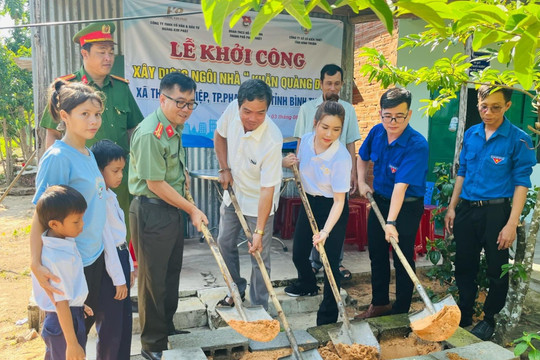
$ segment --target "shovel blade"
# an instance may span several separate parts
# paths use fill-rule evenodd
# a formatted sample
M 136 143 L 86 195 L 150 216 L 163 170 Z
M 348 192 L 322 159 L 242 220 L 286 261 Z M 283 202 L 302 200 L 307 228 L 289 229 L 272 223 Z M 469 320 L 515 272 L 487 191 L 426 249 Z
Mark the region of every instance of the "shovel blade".
M 338 329 L 333 329 L 328 331 L 329 336 L 334 344 L 341 343 L 351 345 L 354 343 L 362 345 L 375 347 L 380 354 L 380 346 L 368 323 L 365 321 L 360 321 L 362 322 L 351 323 L 351 330 L 352 334 L 348 331 L 345 325 Z
M 445 306 L 457 306 L 457 305 L 454 299 L 451 295 L 447 295 L 447 296 L 440 300 L 439 302 L 433 303 L 433 305 L 436 311 L 437 312 L 441 311 L 444 307 Z M 424 308 L 424 309 L 410 315 L 409 314 L 409 319 L 411 323 L 429 316 L 432 315 L 427 308 Z
M 323 359 L 317 350 L 318 349 L 312 349 L 310 350 L 301 352 L 301 355 L 302 359 L 298 359 L 293 353 L 290 355 L 283 357 L 278 358 L 278 360 L 323 360 Z
M 227 324 L 230 320 L 245 321 L 268 320 L 272 320 L 272 318 L 262 306 L 258 305 L 259 306 L 252 306 L 248 307 L 242 306 L 244 312 L 246 316 L 244 320 L 236 308 L 237 307 L 216 307 L 216 310 L 223 319 Z
M 446 340 L 452 336 L 459 326 L 461 317 L 461 313 L 452 296 L 448 296 L 433 305 L 436 311 L 433 315 L 427 308 L 415 314 L 410 315 L 409 318 L 411 322 L 411 328 L 418 337 L 425 340 L 438 342 Z

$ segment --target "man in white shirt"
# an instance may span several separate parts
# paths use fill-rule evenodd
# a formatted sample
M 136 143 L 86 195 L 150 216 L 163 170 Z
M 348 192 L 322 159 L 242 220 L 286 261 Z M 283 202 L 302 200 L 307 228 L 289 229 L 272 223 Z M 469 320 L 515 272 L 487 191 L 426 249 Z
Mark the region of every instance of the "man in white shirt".
M 326 64 L 321 70 L 320 75 L 321 89 L 322 93 L 320 97 L 305 103 L 300 107 L 294 133 L 294 137 L 298 139 L 297 150 L 300 145 L 300 138 L 305 134 L 313 131 L 314 121 L 314 117 L 318 107 L 322 102 L 328 99 L 330 95 L 335 95 L 339 96 L 343 83 L 343 70 L 338 65 L 332 64 Z M 352 170 L 351 177 L 351 186 L 350 193 L 354 193 L 357 188 L 356 159 L 355 142 L 361 138 L 359 131 L 358 122 L 354 107 L 349 103 L 340 99 L 337 101 L 345 108 L 345 117 L 342 132 L 339 139 L 346 147 L 351 157 Z M 312 261 L 312 268 L 316 273 L 322 266 L 318 253 L 314 248 L 310 258 Z M 350 272 L 344 268 L 341 264 L 343 257 L 343 250 L 340 260 L 340 271 L 345 280 L 350 278 Z
M 273 216 L 278 207 L 280 185 L 282 180 L 281 155 L 283 140 L 279 129 L 266 114 L 272 99 L 272 91 L 267 84 L 259 80 L 248 80 L 240 86 L 237 100 L 231 102 L 218 121 L 214 139 L 216 155 L 219 163 L 219 181 L 225 189 L 232 186 L 238 199 L 239 205 L 253 233 L 253 243 L 248 245 L 250 253 L 260 252 L 267 271 L 270 273 L 270 251 L 273 229 Z M 241 226 L 227 191 L 225 192 L 220 210 L 220 217 L 218 241 L 225 261 L 243 299 L 248 282 L 240 276 L 240 267 L 237 242 Z M 256 261 L 252 257 L 252 271 L 250 281 L 250 302 L 268 309 L 268 292 Z M 219 302 L 219 306 L 234 306 L 232 297 L 228 295 Z

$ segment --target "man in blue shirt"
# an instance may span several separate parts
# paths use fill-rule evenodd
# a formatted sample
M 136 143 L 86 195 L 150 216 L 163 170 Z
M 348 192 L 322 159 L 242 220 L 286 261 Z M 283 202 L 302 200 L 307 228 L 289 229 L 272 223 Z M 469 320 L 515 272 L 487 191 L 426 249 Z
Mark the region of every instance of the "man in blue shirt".
M 464 134 L 463 146 L 460 156 L 460 167 L 458 171 L 452 197 L 445 218 L 445 225 L 448 232 L 454 234 L 456 246 L 455 275 L 460 297 L 461 322 L 460 326 L 464 327 L 472 325 L 473 308 L 478 288 L 476 279 L 479 268 L 481 248 L 484 248 L 487 262 L 487 277 L 489 281 L 489 292 L 484 304 L 484 319 L 473 328 L 471 332 L 482 340 L 489 340 L 493 334 L 495 324 L 494 317 L 504 306 L 508 289 L 508 273 L 501 278 L 501 266 L 508 263 L 509 249 L 516 237 L 516 230 L 526 199 L 528 189 L 531 185 L 530 176 L 536 161 L 530 137 L 524 132 L 512 124 L 504 115 L 511 105 L 512 90 L 483 85 L 478 90 L 478 109 L 483 122 L 473 126 Z
M 382 123 L 373 127 L 359 150 L 359 157 L 357 163 L 359 192 L 364 197 L 370 191 L 387 222 L 383 230 L 374 212 L 370 212 L 368 223 L 368 242 L 371 265 L 372 300 L 369 309 L 356 317 L 361 319 L 390 314 L 408 313 L 411 302 L 413 284 L 396 254 L 393 253 L 396 276 L 396 302 L 390 306 L 389 291 L 390 276 L 389 247 L 390 235 L 399 241 L 400 247 L 412 268 L 416 268 L 413 259 L 415 238 L 423 211 L 423 198 L 425 191 L 428 163 L 428 144 L 425 138 L 408 124 L 412 113 L 410 109 L 411 95 L 407 89 L 393 88 L 383 94 L 380 101 Z M 367 171 L 370 159 L 373 163 L 374 180 L 373 184 L 374 192 L 366 182 Z

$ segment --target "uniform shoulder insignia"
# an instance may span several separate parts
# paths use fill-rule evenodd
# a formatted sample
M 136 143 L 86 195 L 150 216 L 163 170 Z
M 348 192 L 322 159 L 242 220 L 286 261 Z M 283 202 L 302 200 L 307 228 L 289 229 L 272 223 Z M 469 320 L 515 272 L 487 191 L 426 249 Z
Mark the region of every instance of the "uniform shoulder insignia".
M 110 75 L 113 79 L 121 81 L 127 84 L 129 84 L 129 80 L 116 75 L 112 75 L 112 74 Z
M 76 78 L 76 75 L 74 74 L 69 74 L 67 75 L 61 76 L 56 79 L 57 80 L 61 80 L 59 79 L 66 81 L 70 81 Z
M 170 125 L 168 125 L 165 130 L 166 130 L 166 132 L 169 138 L 173 136 L 174 135 L 174 131 L 172 126 Z
M 160 122 L 159 122 L 153 133 L 158 139 L 160 139 L 162 135 L 164 128 L 163 129 L 163 124 Z

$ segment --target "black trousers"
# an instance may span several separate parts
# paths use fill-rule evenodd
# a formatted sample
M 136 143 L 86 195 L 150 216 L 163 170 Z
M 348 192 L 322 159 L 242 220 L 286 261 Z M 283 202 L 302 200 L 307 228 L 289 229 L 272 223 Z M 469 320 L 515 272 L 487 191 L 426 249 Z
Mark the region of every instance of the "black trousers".
M 494 317 L 504 306 L 508 289 L 508 275 L 501 277 L 501 266 L 508 263 L 509 249 L 498 250 L 497 240 L 499 233 L 507 223 L 511 210 L 510 203 L 506 203 L 481 207 L 471 207 L 463 202 L 458 205 L 454 222 L 454 234 L 456 245 L 455 275 L 460 297 L 459 305 L 462 315 L 462 319 L 468 319 L 472 318 L 475 299 L 478 290 L 477 277 L 480 261 L 480 252 L 484 248 L 487 262 L 487 276 L 489 283 L 489 292 L 484 304 L 484 319 L 494 325 Z
M 85 280 L 86 278 L 88 289 L 88 295 L 85 304 L 91 308 L 94 313 L 93 317 L 88 315 L 85 319 L 86 334 L 88 335 L 92 326 L 96 321 L 96 315 L 99 311 L 99 306 L 101 293 L 100 291 L 102 282 L 102 278 L 105 272 L 104 252 L 102 252 L 100 256 L 91 264 L 85 267 L 84 268 Z
M 178 305 L 179 278 L 182 265 L 184 242 L 184 229 L 182 212 L 172 206 L 141 202 L 140 198 L 133 198 L 130 208 L 130 222 L 132 239 L 138 263 L 138 292 L 139 314 L 141 330 L 141 343 L 144 350 L 156 352 L 166 350 L 169 332 L 174 330 L 173 318 Z
M 122 300 L 115 300 L 116 288 L 107 272 L 105 271 L 102 278 L 99 312 L 96 313 L 96 326 L 98 334 L 97 351 L 97 359 L 102 360 L 129 360 L 131 347 L 132 325 L 132 305 L 130 295 L 130 265 L 129 258 L 131 255 L 127 249 L 122 250 L 116 249 L 123 271 L 128 291 L 127 297 Z
M 368 216 L 368 239 L 369 253 L 371 264 L 372 304 L 377 306 L 390 304 L 389 293 L 390 275 L 389 244 L 385 238 L 385 233 L 373 209 Z M 404 202 L 397 218 L 397 229 L 399 236 L 399 246 L 410 265 L 415 271 L 414 254 L 414 245 L 417 232 L 424 208 L 423 199 L 410 202 Z M 396 253 L 392 250 L 396 279 L 396 300 L 392 307 L 392 314 L 408 313 L 410 306 L 414 286 Z M 390 200 L 374 194 L 374 198 L 384 218 L 387 218 L 390 205 Z
M 293 261 L 297 270 L 299 282 L 305 287 L 310 288 L 316 286 L 316 278 L 313 272 L 309 258 L 313 245 L 312 241 L 313 234 L 304 207 L 302 207 L 296 224 L 293 245 Z M 332 272 L 339 289 L 341 280 L 339 269 L 340 256 L 345 238 L 346 229 L 349 213 L 348 201 L 346 197 L 343 210 L 341 215 L 325 242 L 325 249 L 331 268 Z M 317 326 L 336 322 L 338 317 L 338 308 L 326 274 L 327 269 L 325 269 L 323 299 L 320 305 L 317 315 Z M 321 230 L 324 226 L 334 202 L 333 198 L 328 198 L 321 196 L 312 196 L 307 194 L 308 199 L 318 227 Z

